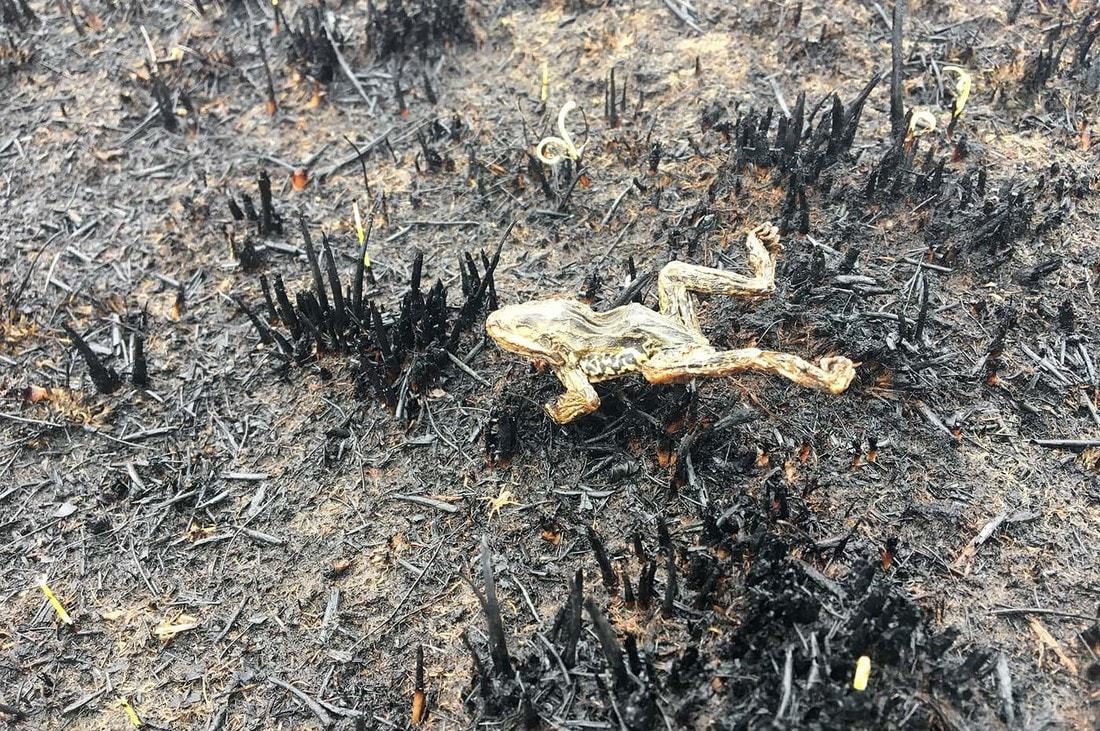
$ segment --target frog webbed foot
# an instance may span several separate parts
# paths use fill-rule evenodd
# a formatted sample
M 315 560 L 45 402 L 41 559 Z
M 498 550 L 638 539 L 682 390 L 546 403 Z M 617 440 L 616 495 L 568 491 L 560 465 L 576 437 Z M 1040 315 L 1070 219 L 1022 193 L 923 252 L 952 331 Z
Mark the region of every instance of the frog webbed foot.
M 582 416 L 597 410 L 600 405 L 600 399 L 594 392 L 590 398 L 584 394 L 576 392 L 567 391 L 554 401 L 544 404 L 544 410 L 557 424 L 566 424 Z
M 825 376 L 822 380 L 825 389 L 834 394 L 839 394 L 845 392 L 855 377 L 855 363 L 846 357 L 840 356 L 830 356 L 819 359 L 819 367 Z
M 544 405 L 544 410 L 557 424 L 566 424 L 582 416 L 598 409 L 600 405 L 599 396 L 582 371 L 563 371 L 556 374 L 567 390 L 555 400 Z

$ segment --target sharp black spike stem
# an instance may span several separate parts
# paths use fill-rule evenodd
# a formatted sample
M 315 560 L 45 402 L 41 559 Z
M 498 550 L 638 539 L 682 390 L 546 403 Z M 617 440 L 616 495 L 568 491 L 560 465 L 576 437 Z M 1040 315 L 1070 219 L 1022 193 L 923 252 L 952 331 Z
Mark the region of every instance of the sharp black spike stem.
M 260 283 L 269 319 L 274 321 L 279 319 L 271 293 L 268 281 L 265 275 L 261 274 L 260 277 Z
M 617 577 L 608 557 L 603 542 L 592 526 L 587 526 L 587 536 L 600 569 L 603 582 L 609 593 L 615 593 L 617 589 L 618 581 Z
M 306 220 L 304 215 L 299 215 L 299 221 L 300 227 L 307 256 L 312 272 L 317 299 L 323 313 L 327 314 L 329 308 L 328 301 L 317 255 L 313 245 Z
M 497 599 L 495 581 L 492 570 L 490 553 L 487 540 L 483 536 L 481 544 L 481 564 L 484 586 L 483 608 L 486 614 L 490 641 L 490 652 L 496 674 L 501 677 L 511 677 L 513 672 L 502 618 L 500 612 L 500 607 Z
M 96 388 L 100 393 L 109 394 L 117 390 L 122 384 L 121 380 L 113 369 L 105 365 L 82 337 L 66 324 L 62 323 L 63 328 L 77 350 L 85 361 L 91 378 Z
M 301 331 L 301 326 L 293 307 L 288 298 L 281 276 L 276 273 L 273 286 L 279 314 L 280 318 L 291 334 L 291 337 L 296 340 L 299 336 Z
M 575 575 L 567 601 L 566 614 L 564 621 L 566 630 L 562 655 L 563 663 L 568 667 L 572 667 L 575 663 L 576 647 L 580 635 L 583 598 L 583 570 L 578 570 Z
M 893 11 L 891 43 L 892 59 L 890 94 L 890 116 L 893 135 L 897 138 L 905 133 L 905 128 L 903 120 L 905 114 L 902 93 L 902 47 L 903 29 L 907 7 L 907 0 L 896 0 Z
M 144 352 L 144 332 L 139 332 L 135 334 L 133 344 L 133 365 L 131 373 L 131 380 L 133 384 L 138 387 L 144 387 L 148 385 L 147 366 L 147 361 Z
M 669 618 L 673 616 L 675 608 L 674 604 L 678 588 L 674 551 L 670 548 L 666 550 L 666 563 L 667 579 L 664 599 L 662 607 L 662 613 L 664 617 Z
M 342 336 L 346 322 L 344 301 L 341 284 L 330 245 L 326 236 L 322 233 L 322 245 L 325 264 L 333 297 L 333 313 L 335 330 L 338 338 Z
M 458 343 L 458 336 L 481 303 L 489 286 L 493 279 L 493 274 L 499 262 L 500 256 L 504 243 L 514 227 L 517 219 L 513 219 L 508 225 L 484 274 L 477 292 L 465 302 L 456 319 L 451 333 L 445 345 L 445 349 L 453 352 Z
M 603 652 L 610 668 L 617 688 L 622 690 L 628 687 L 630 679 L 623 657 L 623 651 L 605 615 L 591 598 L 586 598 L 585 607 L 593 623 L 594 631 L 600 641 Z

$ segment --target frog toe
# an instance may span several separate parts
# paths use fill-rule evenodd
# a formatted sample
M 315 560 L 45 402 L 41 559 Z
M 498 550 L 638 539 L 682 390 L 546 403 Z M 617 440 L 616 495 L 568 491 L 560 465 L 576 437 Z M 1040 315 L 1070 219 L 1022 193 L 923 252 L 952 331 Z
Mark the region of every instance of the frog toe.
M 598 409 L 600 404 L 599 398 L 594 395 L 590 396 L 585 394 L 565 393 L 556 400 L 544 405 L 544 410 L 556 423 L 564 425 L 582 416 Z
M 821 359 L 819 367 L 826 373 L 825 385 L 832 394 L 841 394 L 847 390 L 855 375 L 855 364 L 848 358 L 841 356 L 829 356 Z

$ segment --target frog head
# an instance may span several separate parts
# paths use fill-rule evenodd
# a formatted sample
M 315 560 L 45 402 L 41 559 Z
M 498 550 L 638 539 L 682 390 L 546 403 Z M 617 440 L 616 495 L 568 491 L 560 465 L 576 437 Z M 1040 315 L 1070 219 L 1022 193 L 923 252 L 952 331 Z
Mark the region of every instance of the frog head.
M 551 366 L 560 366 L 566 362 L 568 353 L 563 338 L 569 319 L 567 311 L 571 304 L 564 300 L 542 300 L 533 302 L 505 306 L 491 313 L 486 320 L 486 332 L 502 349 Z

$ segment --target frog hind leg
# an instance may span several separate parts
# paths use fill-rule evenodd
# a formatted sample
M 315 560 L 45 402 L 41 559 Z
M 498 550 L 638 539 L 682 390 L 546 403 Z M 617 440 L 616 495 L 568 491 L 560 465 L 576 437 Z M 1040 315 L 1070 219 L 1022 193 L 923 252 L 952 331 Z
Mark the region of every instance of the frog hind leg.
M 757 296 L 773 293 L 776 263 L 772 251 L 779 246 L 778 230 L 770 223 L 759 226 L 747 234 L 748 263 L 753 275 L 747 277 L 737 273 L 700 266 L 678 261 L 669 262 L 661 271 L 658 277 L 658 289 L 661 314 L 678 320 L 693 331 L 701 332 L 691 296 L 692 292 L 732 296 Z
M 582 416 L 598 409 L 600 405 L 600 398 L 584 373 L 579 369 L 564 369 L 556 372 L 556 374 L 566 390 L 555 401 L 545 404 L 544 408 L 548 415 L 558 424 L 566 424 Z
M 847 389 L 855 375 L 855 363 L 843 356 L 824 357 L 817 365 L 791 354 L 750 348 L 720 351 L 709 348 L 699 348 L 683 353 L 657 356 L 642 366 L 642 374 L 651 383 L 675 382 L 697 377 L 721 377 L 748 371 L 766 372 L 784 377 L 800 385 L 837 394 L 843 393 Z

